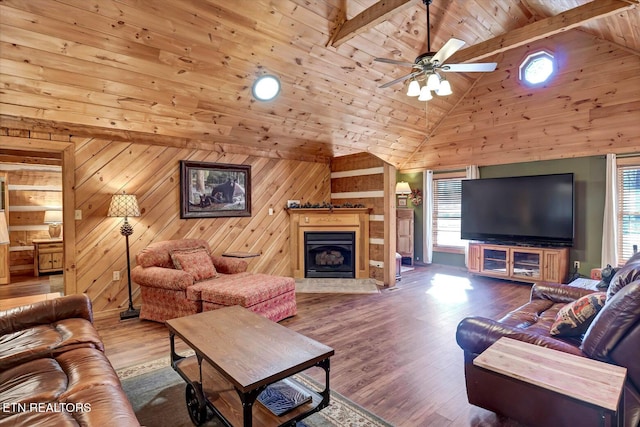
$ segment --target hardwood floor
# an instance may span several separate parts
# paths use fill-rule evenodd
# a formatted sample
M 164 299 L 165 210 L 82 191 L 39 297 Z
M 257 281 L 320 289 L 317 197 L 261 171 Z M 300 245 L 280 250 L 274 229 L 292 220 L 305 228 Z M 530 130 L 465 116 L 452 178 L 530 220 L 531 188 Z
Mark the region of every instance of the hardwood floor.
M 42 275 L 38 277 L 28 274 L 12 275 L 10 284 L 6 285 L 0 285 L 0 300 L 37 295 L 55 292 L 60 292 L 64 293 L 64 288 L 61 274 Z
M 367 295 L 321 294 L 297 294 L 298 316 L 284 320 L 281 324 L 334 348 L 336 354 L 331 360 L 331 388 L 397 426 L 493 426 L 502 424 L 493 414 L 467 403 L 464 381 L 462 350 L 455 343 L 455 330 L 460 320 L 466 316 L 477 315 L 496 318 L 529 300 L 530 285 L 469 276 L 461 270 L 435 266 L 417 268 L 404 274 L 396 289 L 384 289 L 379 294 Z M 162 324 L 136 319 L 121 321 L 112 318 L 96 320 L 96 325 L 104 341 L 107 355 L 116 369 L 168 356 L 169 352 L 168 332 Z

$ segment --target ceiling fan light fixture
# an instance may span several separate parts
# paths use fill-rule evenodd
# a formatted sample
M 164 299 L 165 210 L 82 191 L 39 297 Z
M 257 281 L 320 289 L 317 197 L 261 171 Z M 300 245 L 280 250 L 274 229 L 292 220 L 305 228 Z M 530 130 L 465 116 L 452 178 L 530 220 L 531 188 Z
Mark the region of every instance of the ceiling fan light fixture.
M 426 86 L 429 90 L 434 90 L 434 91 L 438 89 L 440 85 L 440 80 L 439 76 L 435 73 L 433 73 L 428 76 Z
M 436 91 L 437 96 L 445 96 L 450 95 L 452 94 L 452 90 L 449 82 L 445 79 L 443 79 L 440 83 L 439 87 Z
M 430 90 L 427 86 L 425 86 L 421 88 L 420 95 L 419 94 L 418 100 L 423 101 L 428 101 L 432 99 L 433 99 L 433 97 Z
M 411 80 L 411 81 L 408 86 L 407 94 L 405 95 L 412 97 L 419 96 L 420 94 L 420 84 L 415 80 Z

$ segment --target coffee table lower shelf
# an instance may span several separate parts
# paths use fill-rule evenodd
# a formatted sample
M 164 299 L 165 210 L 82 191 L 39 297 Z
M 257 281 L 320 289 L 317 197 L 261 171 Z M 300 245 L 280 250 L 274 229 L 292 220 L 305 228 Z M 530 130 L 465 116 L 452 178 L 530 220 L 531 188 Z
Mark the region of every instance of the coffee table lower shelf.
M 205 361 L 201 362 L 201 373 L 196 355 L 174 361 L 174 368 L 183 378 L 187 383 L 187 387 L 201 387 L 202 396 L 206 401 L 208 407 L 228 426 L 244 426 L 243 407 L 239 394 L 230 382 L 223 377 L 218 371 Z M 295 426 L 295 422 L 300 420 L 325 407 L 323 403 L 323 396 L 317 392 L 296 381 L 296 384 L 304 389 L 312 396 L 312 400 L 295 408 L 281 416 L 277 416 L 270 411 L 256 400 L 252 410 L 253 426 L 260 427 L 265 426 Z M 200 391 L 192 390 L 192 392 L 199 393 Z

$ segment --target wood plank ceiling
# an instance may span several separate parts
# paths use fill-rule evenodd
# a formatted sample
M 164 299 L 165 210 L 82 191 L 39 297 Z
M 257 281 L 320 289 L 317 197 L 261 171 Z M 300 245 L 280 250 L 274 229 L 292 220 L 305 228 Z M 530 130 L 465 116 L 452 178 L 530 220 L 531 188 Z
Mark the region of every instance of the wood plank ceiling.
M 401 169 L 421 147 L 441 120 L 453 111 L 477 80 L 478 74 L 447 73 L 455 94 L 425 103 L 406 96 L 404 83 L 380 90 L 380 85 L 408 73 L 409 69 L 373 61 L 375 56 L 410 61 L 427 49 L 425 6 L 418 0 L 394 0 L 395 10 L 367 27 L 350 20 L 356 30 L 343 43 L 330 44 L 341 24 L 373 6 L 380 8 L 383 2 L 372 0 L 97 0 L 1 0 L 0 5 L 0 125 L 5 126 L 121 140 L 322 162 L 339 155 L 368 152 Z M 436 50 L 452 37 L 464 40 L 467 46 L 449 61 L 495 60 L 498 52 L 565 30 L 587 32 L 637 55 L 640 51 L 640 7 L 635 0 L 499 0 L 456 1 L 434 0 L 431 6 L 431 50 Z M 267 73 L 280 76 L 283 88 L 277 101 L 259 102 L 251 97 L 251 85 L 257 76 Z

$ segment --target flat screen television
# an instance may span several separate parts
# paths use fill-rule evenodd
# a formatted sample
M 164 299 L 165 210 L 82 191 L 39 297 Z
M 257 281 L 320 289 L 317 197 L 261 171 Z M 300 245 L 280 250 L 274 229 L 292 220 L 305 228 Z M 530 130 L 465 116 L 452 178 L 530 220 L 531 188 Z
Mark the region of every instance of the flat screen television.
M 466 180 L 462 180 L 461 219 L 461 239 L 512 244 L 551 246 L 572 246 L 574 237 L 574 177 L 572 173 Z

